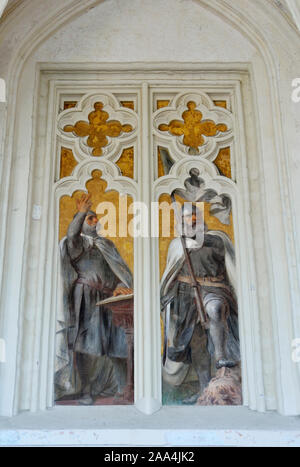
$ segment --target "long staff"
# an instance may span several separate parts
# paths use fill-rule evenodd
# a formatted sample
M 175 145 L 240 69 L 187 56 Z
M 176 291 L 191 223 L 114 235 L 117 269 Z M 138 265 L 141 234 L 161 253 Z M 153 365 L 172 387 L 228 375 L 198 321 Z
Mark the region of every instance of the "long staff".
M 201 326 L 205 329 L 208 329 L 209 323 L 207 315 L 202 298 L 201 290 L 201 286 L 197 280 L 196 277 L 186 244 L 185 239 L 181 233 L 180 237 L 183 250 L 186 262 L 188 266 L 190 277 L 191 275 L 191 284 L 194 291 L 197 310 Z M 166 312 L 164 331 L 164 340 L 163 361 L 163 365 L 165 365 L 167 360 L 168 348 L 168 339 L 170 319 L 170 303 L 168 303 L 167 306 L 165 304 Z M 178 210 L 174 193 L 173 191 L 171 198 L 178 224 L 179 226 L 182 221 L 180 213 Z
M 201 290 L 201 286 L 196 277 L 190 257 L 187 248 L 185 238 L 181 232 L 180 239 L 181 237 L 181 242 L 189 272 L 191 279 L 191 284 L 194 290 L 195 295 L 195 299 L 200 322 L 203 328 L 207 329 L 208 325 L 208 320 L 204 305 L 202 298 Z M 182 221 L 180 213 L 178 212 L 177 203 L 175 198 L 174 191 L 171 196 L 172 202 L 174 209 L 175 214 L 180 225 Z

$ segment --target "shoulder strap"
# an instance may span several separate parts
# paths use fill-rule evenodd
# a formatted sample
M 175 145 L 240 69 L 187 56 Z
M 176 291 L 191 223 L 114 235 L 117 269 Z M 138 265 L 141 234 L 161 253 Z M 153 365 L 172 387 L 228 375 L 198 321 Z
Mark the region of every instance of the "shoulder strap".
M 68 245 L 66 245 L 66 246 L 70 260 L 71 264 L 74 268 L 75 269 L 76 269 L 75 266 L 82 257 L 83 255 L 86 251 L 84 248 L 85 247 L 82 247 L 82 251 L 79 256 L 75 257 L 77 258 L 72 258 L 70 254 L 68 249 Z

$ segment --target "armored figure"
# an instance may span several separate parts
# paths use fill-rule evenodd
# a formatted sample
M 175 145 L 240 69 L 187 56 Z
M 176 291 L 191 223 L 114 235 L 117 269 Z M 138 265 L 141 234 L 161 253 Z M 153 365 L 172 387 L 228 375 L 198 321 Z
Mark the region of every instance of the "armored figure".
M 163 371 L 164 378 L 170 384 L 178 386 L 185 380 L 191 363 L 195 369 L 199 383 L 199 392 L 185 402 L 190 403 L 195 402 L 211 379 L 211 362 L 206 355 L 210 355 L 215 361 L 216 369 L 224 367 L 234 367 L 240 358 L 237 315 L 237 303 L 233 286 L 234 280 L 234 248 L 229 238 L 224 232 L 208 230 L 203 221 L 202 213 L 191 203 L 186 203 L 182 210 L 182 215 L 184 227 L 183 237 L 190 264 L 188 266 L 181 239 L 176 237 L 170 244 L 168 254 L 167 265 L 161 283 L 161 299 L 165 316 L 165 327 L 168 334 L 168 343 L 167 356 Z M 197 282 L 200 286 L 202 302 L 208 323 L 207 330 L 201 325 L 198 310 L 195 299 L 195 290 L 190 272 L 191 266 Z

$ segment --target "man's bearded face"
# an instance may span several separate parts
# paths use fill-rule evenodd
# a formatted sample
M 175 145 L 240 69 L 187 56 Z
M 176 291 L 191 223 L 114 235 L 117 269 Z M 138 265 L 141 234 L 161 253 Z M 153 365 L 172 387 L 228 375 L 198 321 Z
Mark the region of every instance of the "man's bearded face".
M 97 229 L 98 219 L 96 215 L 92 213 L 88 213 L 83 224 L 82 231 L 82 232 L 84 235 L 93 236 L 97 235 Z
M 204 221 L 202 213 L 198 210 L 193 211 L 193 212 L 185 214 L 183 217 L 183 232 L 186 237 L 192 238 L 196 236 L 197 234 L 205 232 L 204 231 Z

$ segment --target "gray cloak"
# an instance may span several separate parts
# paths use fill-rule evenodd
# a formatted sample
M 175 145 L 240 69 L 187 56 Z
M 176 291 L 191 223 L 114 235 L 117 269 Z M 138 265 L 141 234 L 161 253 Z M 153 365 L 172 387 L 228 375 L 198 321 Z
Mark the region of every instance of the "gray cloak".
M 74 321 L 74 312 L 72 314 L 74 289 L 78 276 L 68 250 L 66 236 L 60 243 L 60 254 L 61 276 L 58 286 L 58 293 L 59 297 L 56 336 L 56 354 L 55 375 L 56 397 L 77 393 L 80 389 L 80 381 L 76 377 L 74 369 L 74 351 L 89 354 L 95 363 L 95 371 L 99 374 L 97 385 L 97 395 L 104 392 L 106 387 L 110 387 L 114 379 L 113 368 L 109 357 L 127 358 L 127 349 L 125 333 L 123 329 L 115 327 L 112 323 L 111 312 L 104 308 L 96 307 L 96 302 L 107 297 L 100 292 L 83 285 L 76 288 L 82 296 L 78 297 L 78 291 L 76 299 L 86 301 L 88 295 L 91 295 L 91 311 L 87 302 L 86 309 L 91 312 L 86 315 L 88 320 L 96 320 L 94 324 L 99 328 L 100 339 L 96 339 L 97 349 L 92 348 L 84 339 L 84 332 L 79 343 L 75 343 L 79 328 L 79 315 Z M 132 274 L 111 240 L 99 236 L 94 238 L 81 234 L 84 250 L 95 246 L 103 257 L 116 280 L 116 285 L 121 285 L 129 288 L 133 286 Z M 94 356 L 103 356 L 98 359 Z M 87 289 L 89 293 L 85 294 Z
M 179 274 L 185 262 L 185 258 L 180 238 L 175 238 L 170 244 L 168 253 L 167 264 L 161 282 L 161 295 L 162 305 L 166 304 L 164 311 L 169 308 L 170 318 L 168 338 L 169 342 L 169 347 L 173 347 L 173 341 L 176 331 L 176 320 L 172 315 L 172 307 L 176 291 L 174 285 Z M 174 361 L 167 357 L 166 363 L 163 368 L 163 376 L 165 381 L 172 385 L 177 386 L 181 385 L 185 379 L 191 365 L 183 361 Z M 226 273 L 228 281 L 235 291 L 235 257 L 233 244 L 229 238 L 224 232 L 218 231 L 207 231 L 204 235 L 211 235 L 219 237 L 223 242 L 225 250 L 225 259 Z M 240 359 L 239 352 L 239 347 L 237 321 L 237 309 L 233 306 L 233 312 L 228 316 L 229 332 L 227 350 L 229 355 L 236 360 Z M 199 249 L 199 245 L 196 240 L 187 237 L 186 242 L 188 250 Z M 213 346 L 208 332 L 208 351 L 213 354 Z

